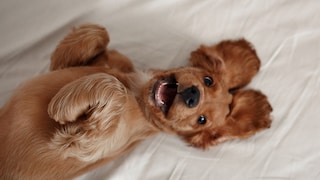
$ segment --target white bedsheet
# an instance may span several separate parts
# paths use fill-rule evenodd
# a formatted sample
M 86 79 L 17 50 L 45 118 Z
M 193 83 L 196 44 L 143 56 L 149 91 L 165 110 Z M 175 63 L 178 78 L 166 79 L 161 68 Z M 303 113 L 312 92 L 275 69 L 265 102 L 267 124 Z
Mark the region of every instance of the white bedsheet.
M 0 105 L 4 104 L 18 84 L 25 80 L 48 71 L 50 55 L 56 45 L 73 26 L 88 22 L 101 24 L 108 28 L 111 39 L 110 47 L 118 50 L 128 56 L 139 68 L 152 67 L 161 68 L 176 67 L 186 63 L 190 52 L 202 44 L 210 45 L 225 39 L 244 37 L 254 44 L 262 63 L 261 71 L 249 87 L 262 90 L 269 98 L 274 110 L 272 127 L 249 139 L 232 141 L 211 148 L 206 152 L 186 146 L 178 137 L 162 134 L 148 139 L 142 143 L 131 153 L 79 178 L 80 180 L 89 179 L 139 180 L 143 179 L 198 180 L 219 179 L 320 179 L 320 44 L 320 0 L 282 0 L 256 1 L 244 0 L 240 1 L 230 0 L 209 1 L 179 0 L 126 0 L 114 1 L 108 0 L 92 1 L 62 0 L 0 0 Z

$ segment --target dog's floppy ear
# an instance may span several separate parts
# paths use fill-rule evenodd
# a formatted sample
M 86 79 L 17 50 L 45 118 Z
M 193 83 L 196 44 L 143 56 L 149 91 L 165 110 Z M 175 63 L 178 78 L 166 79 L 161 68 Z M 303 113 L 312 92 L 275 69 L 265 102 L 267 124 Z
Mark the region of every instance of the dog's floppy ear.
M 199 147 L 205 149 L 210 146 L 218 144 L 225 141 L 233 139 L 250 137 L 259 131 L 270 127 L 271 123 L 270 113 L 272 112 L 272 108 L 269 103 L 265 95 L 259 91 L 251 90 L 243 90 L 235 92 L 233 101 L 231 105 L 231 110 L 230 114 L 226 118 L 225 123 L 221 126 L 199 132 L 185 137 L 185 138 L 192 146 Z
M 107 55 L 107 53 L 103 53 L 106 51 L 106 47 L 109 42 L 109 37 L 107 32 L 105 28 L 101 26 L 93 24 L 87 24 L 81 26 L 77 28 L 73 28 L 72 32 L 71 32 L 60 42 L 51 56 L 51 61 L 50 70 L 54 70 L 61 69 L 69 67 L 78 66 L 89 65 L 99 54 Z
M 203 68 L 207 70 L 216 74 L 220 75 L 229 89 L 234 89 L 242 87 L 246 85 L 250 82 L 252 78 L 258 71 L 260 67 L 260 61 L 253 46 L 249 42 L 244 39 L 241 39 L 232 41 L 230 40 L 220 42 L 219 44 L 212 46 L 202 46 L 197 50 L 191 53 L 190 61 L 192 66 Z
M 207 130 L 203 130 L 199 132 L 191 134 L 185 135 L 183 136 L 184 138 L 191 146 L 199 148 L 206 149 L 211 146 L 213 146 L 225 141 L 225 140 L 229 140 L 225 138 L 217 128 L 217 130 L 213 129 L 209 129 Z
M 216 73 L 220 74 L 226 70 L 225 63 L 220 56 L 217 55 L 219 54 L 214 54 L 214 56 L 208 56 L 206 52 L 208 48 L 207 46 L 201 45 L 198 50 L 192 52 L 190 60 L 193 67 L 196 67 L 208 70 L 209 72 Z

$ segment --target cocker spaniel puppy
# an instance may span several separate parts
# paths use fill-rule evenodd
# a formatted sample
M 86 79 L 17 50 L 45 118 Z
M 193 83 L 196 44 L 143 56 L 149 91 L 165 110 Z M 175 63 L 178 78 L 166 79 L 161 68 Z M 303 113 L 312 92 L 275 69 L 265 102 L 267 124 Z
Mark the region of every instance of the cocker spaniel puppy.
M 259 69 L 260 61 L 254 49 L 250 43 L 243 39 L 232 41 L 225 41 L 213 46 L 203 46 L 191 53 L 190 64 L 184 67 L 166 70 L 141 71 L 136 69 L 128 58 L 116 51 L 105 49 L 110 39 L 104 27 L 96 25 L 83 25 L 75 29 L 63 39 L 52 54 L 50 72 L 23 83 L 5 105 L 0 109 L 0 179 L 18 179 L 22 178 L 47 179 L 66 179 L 75 177 L 101 165 L 129 151 L 142 140 L 157 133 L 162 132 L 176 134 L 186 141 L 189 145 L 205 149 L 212 145 L 231 139 L 248 137 L 263 129 L 270 127 L 271 122 L 270 115 L 272 109 L 265 95 L 255 90 L 241 90 L 240 88 L 248 84 Z

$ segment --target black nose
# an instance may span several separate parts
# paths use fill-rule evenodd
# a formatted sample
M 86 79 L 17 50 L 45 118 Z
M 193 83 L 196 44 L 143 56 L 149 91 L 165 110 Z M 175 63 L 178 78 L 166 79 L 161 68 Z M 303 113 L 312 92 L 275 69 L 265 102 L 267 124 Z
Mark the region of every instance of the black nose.
M 200 93 L 197 87 L 193 86 L 190 87 L 184 90 L 181 94 L 182 98 L 186 105 L 190 108 L 194 107 L 199 103 Z

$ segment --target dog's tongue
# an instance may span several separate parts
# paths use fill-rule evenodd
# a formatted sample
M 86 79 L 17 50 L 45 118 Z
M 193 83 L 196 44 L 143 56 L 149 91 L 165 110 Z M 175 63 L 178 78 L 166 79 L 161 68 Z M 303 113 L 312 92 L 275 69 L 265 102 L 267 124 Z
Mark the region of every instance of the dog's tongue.
M 168 84 L 164 84 L 162 85 L 161 86 L 159 92 L 159 97 L 162 102 L 166 105 L 171 105 L 173 101 L 176 94 L 176 90 L 177 92 L 175 85 Z
M 157 98 L 158 104 L 160 104 L 165 107 L 168 108 L 171 106 L 177 93 L 177 85 L 175 84 L 164 83 L 160 84 L 157 94 Z

